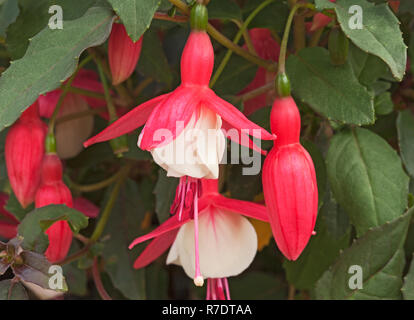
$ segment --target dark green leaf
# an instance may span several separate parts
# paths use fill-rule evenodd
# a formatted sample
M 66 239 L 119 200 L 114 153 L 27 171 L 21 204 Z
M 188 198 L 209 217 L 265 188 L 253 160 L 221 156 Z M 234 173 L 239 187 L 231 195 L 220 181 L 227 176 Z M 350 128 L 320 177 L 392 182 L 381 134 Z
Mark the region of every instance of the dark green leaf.
M 356 128 L 352 130 L 346 130 L 333 137 L 326 159 L 328 178 L 335 198 L 348 214 L 359 236 L 370 228 L 381 225 L 394 219 L 402 214 L 407 207 L 408 184 L 409 180 L 402 167 L 400 159 L 395 151 L 390 147 L 386 141 L 367 129 Z
M 327 229 L 323 220 L 319 216 L 316 229 L 316 235 L 312 237 L 307 246 L 300 256 L 296 261 L 291 261 L 285 260 L 283 265 L 286 271 L 287 280 L 298 289 L 310 289 L 328 268 L 336 259 L 339 256 L 340 250 L 346 248 L 348 245 L 350 237 L 349 229 L 341 238 L 337 239 L 331 236 Z
M 293 93 L 297 98 L 311 106 L 316 112 L 320 113 L 329 119 L 360 125 L 365 124 L 369 124 L 374 122 L 374 111 L 373 98 L 369 93 L 365 87 L 360 84 L 353 71 L 349 62 L 342 66 L 335 66 L 331 64 L 328 51 L 323 48 L 317 47 L 301 50 L 297 56 L 291 54 L 287 62 L 287 71 L 292 84 L 292 89 Z
M 273 274 L 253 271 L 240 276 L 229 279 L 229 285 L 232 299 L 239 300 L 277 300 L 286 299 L 287 292 L 287 288 L 285 284 Z
M 414 177 L 414 116 L 410 110 L 404 110 L 399 113 L 397 120 L 397 125 L 399 145 L 401 154 L 401 157 L 406 168 L 411 177 Z
M 121 19 L 126 29 L 128 34 L 134 42 L 138 41 L 141 36 L 149 27 L 153 18 L 153 16 L 159 5 L 161 1 L 159 0 L 108 0 L 117 14 Z
M 391 96 L 390 92 L 385 92 L 381 94 L 377 96 L 376 96 L 374 101 L 375 111 L 377 115 L 386 115 L 392 112 L 394 108 L 394 105 Z
M 105 269 L 109 275 L 114 286 L 121 291 L 124 296 L 130 299 L 145 299 L 145 269 L 137 270 L 133 268 L 133 264 L 137 256 L 136 251 L 128 250 L 128 245 L 139 235 L 141 227 L 140 225 L 145 213 L 139 191 L 135 182 L 127 180 L 121 189 L 118 197 L 104 231 L 103 236 L 110 238 L 104 243 L 104 246 L 102 254 L 105 260 Z
M 5 37 L 6 35 L 6 30 L 9 25 L 15 21 L 19 13 L 19 9 L 17 0 L 3 0 L 5 1 L 0 1 L 0 37 Z
M 327 0 L 315 0 L 316 7 L 321 10 L 334 8 L 341 27 L 344 32 L 356 46 L 369 53 L 377 56 L 387 63 L 394 76 L 397 80 L 401 81 L 405 73 L 407 54 L 407 48 L 403 40 L 401 31 L 399 27 L 399 22 L 387 4 L 375 5 L 364 0 L 338 0 L 335 4 Z M 355 12 L 349 14 L 349 8 L 354 5 L 361 6 L 362 22 L 361 28 L 355 28 L 351 23 Z
M 257 15 L 251 22 L 249 25 L 249 28 L 268 28 L 274 31 L 278 32 L 282 32 L 284 30 L 289 12 L 289 7 L 282 1 L 275 1 L 275 2 L 267 6 L 261 11 Z M 244 7 L 245 15 L 244 13 L 245 18 L 258 6 L 264 1 L 260 0 L 249 0 Z
M 338 260 L 322 277 L 318 282 L 316 288 L 316 298 L 321 299 L 401 299 L 402 275 L 405 263 L 404 252 L 402 248 L 406 235 L 409 221 L 414 211 L 410 211 L 391 222 L 367 231 L 365 235 L 354 242 L 352 246 L 344 251 Z M 362 289 L 350 289 L 349 282 L 353 283 L 351 277 L 356 275 L 355 272 L 349 271 L 351 266 L 357 266 L 361 267 L 362 273 Z
M 13 280 L 4 280 L 0 282 L 0 300 L 28 300 L 28 296 L 26 290 L 23 285 L 19 282 L 13 282 Z
M 27 51 L 23 58 L 13 63 L 2 75 L 0 79 L 0 129 L 10 125 L 19 117 L 20 113 L 37 99 L 38 95 L 52 90 L 56 88 L 73 73 L 76 67 L 77 60 L 82 52 L 89 47 L 99 45 L 108 37 L 113 19 L 112 13 L 108 8 L 95 7 L 90 9 L 79 19 L 64 22 L 64 29 L 53 30 L 46 28 L 39 33 L 33 38 Z
M 237 55 L 233 54 L 228 62 L 221 75 L 217 81 L 214 87 L 214 89 L 218 95 L 233 95 L 237 94 L 245 88 L 254 78 L 257 70 L 257 66 L 244 59 Z M 217 59 L 216 68 L 221 60 L 220 57 Z
M 162 223 L 167 220 L 170 215 L 170 207 L 173 201 L 175 196 L 175 192 L 178 184 L 178 179 L 166 176 L 166 172 L 162 169 L 158 169 L 158 180 L 154 190 L 154 192 L 156 199 L 156 205 L 155 209 L 156 211 L 157 217 L 160 223 Z
M 172 73 L 169 65 L 163 48 L 159 38 L 156 32 L 150 29 L 144 36 L 142 50 L 139 61 L 137 66 L 137 70 L 144 75 L 153 79 L 159 82 L 164 83 L 169 87 L 171 87 L 173 79 Z
M 414 300 L 414 259 L 412 259 L 410 268 L 407 274 L 404 278 L 404 284 L 402 290 L 403 296 L 405 300 Z
M 74 209 L 66 207 L 65 205 L 49 205 L 49 206 L 38 208 L 27 214 L 18 227 L 18 234 L 24 237 L 23 247 L 30 250 L 35 250 L 38 252 L 44 250 L 48 244 L 47 237 L 44 232 L 50 225 L 59 220 L 66 220 L 71 228 L 73 232 L 77 233 L 88 225 L 88 218 L 82 213 Z
M 28 213 L 34 209 L 34 205 L 32 204 L 25 209 L 21 206 L 14 193 L 11 193 L 5 207 L 5 210 L 12 214 L 20 221 L 25 217 L 27 213 Z
M 240 8 L 234 1 L 230 0 L 211 0 L 208 6 L 208 11 L 209 19 L 232 19 L 241 20 L 242 16 Z

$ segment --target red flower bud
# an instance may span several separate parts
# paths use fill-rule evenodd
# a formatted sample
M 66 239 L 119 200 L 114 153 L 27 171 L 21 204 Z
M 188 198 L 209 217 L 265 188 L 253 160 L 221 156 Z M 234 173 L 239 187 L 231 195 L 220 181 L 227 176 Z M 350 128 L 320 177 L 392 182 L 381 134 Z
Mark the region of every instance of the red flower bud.
M 110 35 L 108 47 L 109 63 L 112 75 L 112 81 L 114 85 L 116 85 L 126 80 L 131 75 L 135 68 L 141 52 L 142 44 L 142 36 L 135 44 L 128 35 L 123 24 L 113 23 L 112 30 Z
M 71 192 L 63 182 L 62 179 L 62 165 L 60 159 L 54 154 L 47 154 L 44 158 L 41 171 L 42 179 L 40 186 L 36 194 L 35 203 L 36 208 L 54 204 L 64 204 L 69 207 L 73 207 Z M 67 256 L 72 240 L 72 232 L 67 222 L 68 221 L 57 221 L 50 226 L 45 232 L 49 238 L 49 246 L 44 254 L 50 262 L 53 263 L 62 259 Z
M 37 102 L 36 102 L 25 111 L 24 111 L 16 123 L 12 126 L 7 134 L 5 145 L 5 157 L 8 175 L 12 189 L 23 208 L 25 208 L 34 201 L 35 196 L 40 180 L 40 169 L 44 153 L 44 143 L 47 127 L 41 120 L 39 116 Z
M 271 131 L 278 136 L 273 148 L 265 159 L 262 179 L 265 200 L 274 237 L 281 252 L 290 260 L 296 260 L 305 248 L 314 229 L 318 207 L 318 193 L 314 165 L 309 153 L 299 144 L 300 128 L 300 115 L 293 98 L 289 96 L 285 98 L 277 98 L 274 102 L 271 114 Z

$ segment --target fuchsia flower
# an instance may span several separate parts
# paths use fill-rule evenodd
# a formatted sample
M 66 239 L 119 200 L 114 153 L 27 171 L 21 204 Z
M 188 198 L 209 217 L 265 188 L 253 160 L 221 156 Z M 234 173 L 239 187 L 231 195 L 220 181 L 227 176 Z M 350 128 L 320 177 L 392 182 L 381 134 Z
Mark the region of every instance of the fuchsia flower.
M 249 34 L 253 45 L 257 53 L 261 58 L 277 62 L 279 57 L 280 46 L 273 38 L 269 29 L 263 28 L 254 28 L 249 30 Z M 244 102 L 244 114 L 248 116 L 257 110 L 271 104 L 274 97 L 274 91 L 270 91 L 260 95 Z M 267 83 L 274 80 L 276 73 L 267 71 L 264 67 L 259 67 L 253 80 L 240 94 L 248 92 L 263 86 Z
M 251 224 L 244 216 L 264 221 L 268 220 L 265 206 L 245 201 L 230 199 L 218 194 L 218 181 L 202 179 L 200 189 L 202 189 L 200 198 L 195 203 L 198 207 L 199 213 L 198 230 L 196 221 L 192 219 L 191 210 L 182 209 L 182 217 L 176 214 L 150 233 L 134 240 L 129 247 L 131 249 L 136 245 L 147 240 L 154 239 L 141 254 L 134 263 L 134 268 L 141 268 L 146 266 L 157 258 L 171 246 L 166 264 L 176 264 L 182 266 L 187 275 L 194 280 L 196 285 L 203 285 L 204 278 L 208 278 L 208 297 L 213 298 L 225 293 L 222 289 L 228 287 L 226 278 L 237 275 L 244 271 L 252 262 L 257 250 L 257 236 L 255 230 Z M 172 206 L 172 211 L 176 210 L 176 202 Z M 177 189 L 183 188 L 181 183 Z M 193 235 L 198 232 L 198 237 Z M 199 243 L 195 241 L 199 237 Z M 199 256 L 199 260 L 195 257 Z
M 44 140 L 46 135 L 47 127 L 41 120 L 39 116 L 37 101 L 26 110 L 25 110 L 17 121 L 8 131 L 5 143 L 5 157 L 8 175 L 11 186 L 18 200 L 24 209 L 34 201 L 36 191 L 40 182 L 40 170 L 42 161 L 44 154 Z
M 138 141 L 139 148 L 151 152 L 155 161 L 161 166 L 168 171 L 168 175 L 177 177 L 188 176 L 196 178 L 218 178 L 218 165 L 224 153 L 225 138 L 221 131 L 222 123 L 225 128 L 234 129 L 240 134 L 238 138 L 233 139 L 257 150 L 258 148 L 251 143 L 250 139 L 239 139 L 248 132 L 254 137 L 267 140 L 272 140 L 273 136 L 262 128 L 250 121 L 235 107 L 219 97 L 208 87 L 214 64 L 214 52 L 209 36 L 205 31 L 193 30 L 188 39 L 181 58 L 181 74 L 182 84 L 172 92 L 159 96 L 140 105 L 125 115 L 101 132 L 84 143 L 85 148 L 95 143 L 113 139 L 129 132 L 145 124 Z M 181 156 L 185 158 L 178 162 L 176 158 Z
M 38 208 L 53 204 L 64 204 L 69 207 L 73 206 L 72 196 L 70 191 L 62 180 L 62 165 L 60 160 L 56 154 L 46 154 L 43 161 L 42 168 L 42 182 L 36 194 L 35 203 L 36 208 Z M 53 263 L 62 259 L 67 256 L 72 240 L 72 232 L 67 221 L 61 220 L 52 224 L 45 232 L 49 238 L 49 245 L 45 253 L 45 255 L 50 262 Z
M 278 135 L 278 139 L 274 142 L 274 146 L 265 159 L 262 178 L 264 195 L 270 222 L 275 240 L 281 252 L 290 260 L 296 260 L 304 249 L 313 233 L 318 210 L 318 193 L 316 177 L 313 161 L 308 153 L 299 142 L 301 125 L 300 113 L 292 96 L 275 99 L 272 109 L 270 121 L 272 132 Z
M 113 85 L 116 85 L 126 80 L 133 72 L 139 59 L 140 53 L 141 53 L 143 37 L 141 37 L 135 44 L 128 35 L 123 24 L 113 23 L 108 45 L 108 51 L 109 63 L 111 71 Z

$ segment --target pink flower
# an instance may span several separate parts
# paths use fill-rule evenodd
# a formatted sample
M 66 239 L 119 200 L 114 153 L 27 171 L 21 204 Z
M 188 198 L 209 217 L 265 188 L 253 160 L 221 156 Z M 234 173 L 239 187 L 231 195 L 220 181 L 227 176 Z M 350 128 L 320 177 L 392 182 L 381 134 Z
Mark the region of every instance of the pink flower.
M 110 36 L 108 46 L 108 51 L 109 63 L 111 71 L 113 85 L 116 85 L 126 80 L 134 71 L 140 55 L 142 47 L 143 36 L 138 41 L 134 43 L 128 35 L 123 24 L 115 23 L 112 26 L 112 30 Z
M 209 296 L 218 293 L 217 285 L 222 288 L 226 287 L 227 277 L 238 275 L 246 269 L 252 262 L 257 250 L 257 236 L 255 230 L 251 224 L 244 216 L 264 221 L 268 220 L 265 206 L 254 203 L 226 198 L 218 193 L 218 180 L 201 179 L 202 192 L 197 204 L 199 212 L 199 222 L 194 220 L 187 210 L 182 210 L 182 217 L 176 214 L 150 233 L 134 240 L 129 247 L 131 249 L 136 245 L 147 240 L 154 239 L 141 254 L 134 263 L 134 268 L 141 268 L 146 266 L 156 259 L 166 250 L 171 247 L 167 260 L 167 264 L 174 264 L 181 265 L 188 276 L 194 279 L 196 285 L 202 285 L 205 277 L 209 279 Z M 172 207 L 172 211 L 176 211 L 175 202 Z
M 322 13 L 316 13 L 314 17 L 313 18 L 312 22 L 309 26 L 309 32 L 314 32 L 318 30 L 327 26 L 332 20 L 332 18 Z M 336 0 L 330 0 L 330 2 L 336 2 Z
M 26 110 L 9 130 L 7 134 L 5 145 L 5 157 L 8 175 L 11 186 L 20 204 L 25 208 L 34 201 L 36 191 L 40 182 L 40 170 L 42 161 L 44 154 L 44 144 L 47 128 L 45 124 L 40 120 L 37 101 Z
M 181 85 L 172 92 L 159 96 L 140 105 L 101 132 L 84 143 L 85 148 L 97 142 L 110 140 L 127 133 L 145 124 L 138 141 L 138 145 L 141 149 L 150 151 L 157 163 L 168 171 L 168 175 L 177 177 L 188 176 L 196 178 L 218 178 L 218 165 L 223 155 L 225 140 L 220 128 L 235 129 L 239 136 L 233 140 L 258 150 L 257 146 L 253 146 L 251 139 L 240 139 L 240 136 L 247 136 L 246 131 L 251 135 L 260 139 L 273 140 L 272 135 L 246 118 L 238 109 L 219 97 L 208 87 L 214 64 L 214 51 L 208 34 L 204 31 L 197 31 L 193 30 L 188 39 L 181 58 Z M 183 161 L 177 161 L 176 156 L 185 155 Z
M 269 29 L 263 28 L 254 28 L 248 31 L 253 45 L 257 53 L 261 58 L 277 62 L 279 57 L 280 45 L 274 40 Z M 248 116 L 257 110 L 268 105 L 270 105 L 274 97 L 274 91 L 270 91 L 260 95 L 244 102 L 244 114 Z M 274 80 L 276 73 L 267 71 L 264 67 L 259 67 L 253 80 L 240 94 L 248 92 L 263 86 L 269 82 Z

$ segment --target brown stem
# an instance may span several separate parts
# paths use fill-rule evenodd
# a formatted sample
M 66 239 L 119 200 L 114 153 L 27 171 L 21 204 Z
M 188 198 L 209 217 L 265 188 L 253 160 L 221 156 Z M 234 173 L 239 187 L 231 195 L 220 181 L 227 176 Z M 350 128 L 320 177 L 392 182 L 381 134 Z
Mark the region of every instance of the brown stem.
M 178 16 L 176 15 L 172 17 L 167 14 L 163 13 L 156 12 L 154 15 L 154 18 L 160 20 L 176 22 L 180 23 L 184 23 L 188 21 L 188 17 L 186 16 Z
M 241 101 L 246 101 L 251 99 L 264 93 L 273 89 L 274 89 L 274 83 L 273 81 L 268 83 L 263 86 L 250 91 L 238 97 Z

